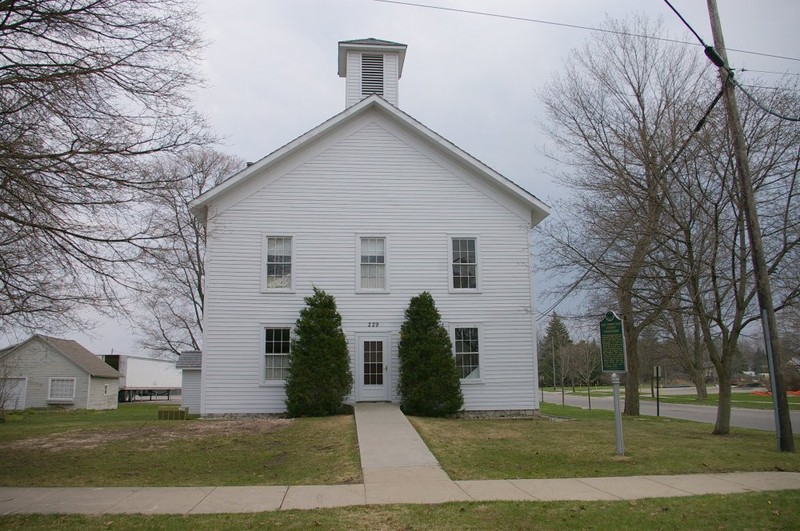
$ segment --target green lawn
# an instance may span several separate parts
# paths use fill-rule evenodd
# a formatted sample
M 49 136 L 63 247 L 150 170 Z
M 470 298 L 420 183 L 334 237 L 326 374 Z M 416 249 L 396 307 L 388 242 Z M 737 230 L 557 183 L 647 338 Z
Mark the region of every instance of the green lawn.
M 27 411 L 0 425 L 1 486 L 148 486 L 312 484 L 361 482 L 361 476 L 353 416 L 271 421 L 238 420 L 155 421 L 157 404 L 123 404 L 117 412 Z M 539 478 L 759 470 L 800 470 L 800 455 L 775 452 L 774 434 L 742 429 L 727 437 L 713 437 L 707 425 L 654 417 L 625 418 L 626 457 L 615 457 L 612 413 L 543 404 L 544 413 L 561 419 L 488 420 L 410 419 L 453 479 Z M 0 529 L 54 529 L 89 531 L 97 529 L 243 529 L 247 528 L 408 529 L 467 529 L 508 528 L 543 529 L 610 528 L 687 529 L 800 529 L 800 490 L 794 491 L 611 502 L 489 502 L 351 507 L 325 510 L 213 515 L 115 516 L 43 515 L 0 516 Z
M 772 396 L 762 396 L 745 393 L 736 392 L 732 394 L 732 407 L 755 409 L 764 409 L 768 410 L 773 409 Z M 661 394 L 660 399 L 661 403 L 667 403 L 697 405 L 717 406 L 719 401 L 719 393 L 709 394 L 708 399 L 698 400 L 695 395 L 667 395 Z M 787 396 L 790 410 L 800 410 L 800 397 L 794 396 Z M 650 397 L 649 391 L 646 395 L 642 394 L 640 399 L 655 401 L 656 399 Z
M 450 503 L 438 505 L 403 505 L 351 507 L 308 511 L 284 511 L 249 514 L 143 516 L 139 515 L 88 516 L 56 515 L 0 516 L 0 529 L 12 530 L 58 529 L 62 531 L 129 530 L 154 529 L 199 531 L 225 529 L 331 529 L 392 530 L 433 529 L 456 530 L 491 529 L 544 529 L 548 530 L 597 529 L 612 529 L 739 530 L 800 529 L 800 513 L 797 509 L 800 491 L 777 492 L 608 502 L 496 502 Z
M 265 419 L 156 421 L 157 404 L 121 404 L 117 411 L 32 411 L 11 415 L 10 420 L 0 425 L 0 454 L 3 458 L 0 486 L 190 486 L 213 485 L 281 485 L 359 483 L 362 479 L 353 415 L 308 419 Z
M 775 450 L 775 434 L 756 430 L 734 429 L 730 436 L 713 436 L 709 425 L 656 417 L 625 417 L 623 421 L 625 456 L 616 457 L 613 412 L 593 411 L 542 403 L 542 412 L 569 420 L 556 421 L 545 418 L 512 420 L 436 419 L 414 417 L 410 420 L 451 478 L 459 480 L 482 479 L 587 477 L 773 470 L 800 471 L 800 454 L 785 454 Z

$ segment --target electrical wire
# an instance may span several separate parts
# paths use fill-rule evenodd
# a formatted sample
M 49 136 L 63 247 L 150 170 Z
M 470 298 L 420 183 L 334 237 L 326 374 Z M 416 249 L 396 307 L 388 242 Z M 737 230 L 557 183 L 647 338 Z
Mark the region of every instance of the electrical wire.
M 759 70 L 741 68 L 737 70 L 741 73 L 750 72 L 768 74 L 783 75 L 800 76 L 800 73 L 786 72 Z
M 742 86 L 754 89 L 771 90 L 793 92 L 798 92 L 799 89 L 795 87 L 781 87 L 761 85 L 747 84 L 741 84 Z
M 795 122 L 800 122 L 800 117 L 793 117 L 784 115 L 765 106 L 746 89 L 736 79 L 731 76 L 729 79 L 733 84 L 737 88 L 754 104 L 759 108 L 766 113 L 783 120 Z
M 667 165 L 663 169 L 661 173 L 662 178 L 669 171 L 674 171 L 673 166 L 678 160 L 686 149 L 693 138 L 701 129 L 713 110 L 724 94 L 724 90 L 721 89 L 706 109 L 703 115 L 699 120 L 689 135 Z M 561 297 L 546 310 L 540 313 L 540 316 L 536 320 L 537 322 L 541 321 L 546 317 L 572 293 L 588 275 L 594 269 L 599 270 L 598 263 L 618 240 L 615 236 L 611 241 L 596 259 L 588 264 L 589 266 L 586 270 L 568 289 Z M 627 220 L 623 226 L 618 232 L 621 233 L 628 227 L 633 220 L 632 217 Z
M 669 0 L 663 0 L 666 5 L 676 14 L 683 23 L 695 36 L 703 47 L 706 55 L 715 65 L 725 70 L 728 74 L 727 79 L 733 86 L 737 88 L 754 104 L 766 113 L 783 120 L 795 122 L 800 122 L 800 117 L 792 117 L 782 114 L 767 107 L 760 102 L 746 89 L 735 79 L 734 72 L 725 62 L 712 46 L 706 44 L 702 38 L 670 2 Z
M 695 43 L 676 39 L 657 37 L 641 34 L 630 33 L 590 26 L 558 22 L 532 18 L 481 11 L 425 4 L 400 0 L 371 0 L 375 2 L 429 9 L 498 18 L 517 21 L 534 23 L 602 33 L 621 35 L 694 46 Z M 753 55 L 800 62 L 800 58 L 732 48 L 728 48 L 729 51 Z

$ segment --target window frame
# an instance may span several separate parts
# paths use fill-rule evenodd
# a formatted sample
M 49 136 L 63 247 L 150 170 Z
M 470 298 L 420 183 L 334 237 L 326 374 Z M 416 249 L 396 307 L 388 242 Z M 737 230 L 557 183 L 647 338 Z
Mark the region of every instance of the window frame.
M 450 324 L 450 336 L 453 349 L 452 353 L 459 375 L 460 383 L 465 384 L 482 383 L 483 369 L 483 327 L 481 322 L 455 322 Z M 477 376 L 471 377 L 460 377 L 460 367 L 458 366 L 457 359 L 458 354 L 456 344 L 456 329 L 468 329 L 477 329 L 478 339 L 478 349 Z
M 385 294 L 390 292 L 390 278 L 389 271 L 390 249 L 390 240 L 388 235 L 383 235 L 371 233 L 365 233 L 363 234 L 356 234 L 355 248 L 355 289 L 356 293 L 362 293 Z M 361 278 L 361 270 L 363 265 L 361 261 L 362 251 L 362 240 L 367 238 L 379 239 L 383 239 L 384 243 L 384 259 L 383 263 L 384 269 L 384 288 L 368 288 L 362 287 Z
M 260 345 L 259 349 L 260 363 L 260 386 L 265 387 L 283 387 L 287 380 L 285 379 L 266 379 L 267 364 L 266 360 L 268 355 L 266 352 L 266 337 L 268 329 L 289 329 L 289 338 L 290 344 L 289 349 L 289 353 L 285 354 L 288 363 L 288 357 L 291 350 L 291 342 L 294 337 L 294 328 L 293 324 L 287 323 L 260 323 Z M 275 354 L 268 354 L 274 356 L 279 356 Z
M 77 377 L 49 377 L 48 382 L 48 388 L 47 403 L 64 404 L 74 404 L 75 400 L 77 384 Z M 72 396 L 68 398 L 62 397 L 52 397 L 53 389 L 53 381 L 72 381 Z
M 262 293 L 294 293 L 296 265 L 295 254 L 295 238 L 293 234 L 261 233 L 261 243 L 262 247 L 261 258 L 261 277 L 260 281 Z M 271 238 L 282 238 L 289 239 L 290 247 L 290 259 L 289 264 L 290 268 L 289 279 L 289 287 L 268 287 L 268 265 L 267 261 L 268 255 L 268 240 Z
M 480 237 L 476 234 L 450 233 L 447 236 L 447 263 L 448 289 L 449 293 L 481 293 L 481 252 Z M 454 280 L 453 268 L 454 264 L 453 259 L 453 240 L 475 240 L 475 272 L 476 284 L 475 288 L 456 288 Z

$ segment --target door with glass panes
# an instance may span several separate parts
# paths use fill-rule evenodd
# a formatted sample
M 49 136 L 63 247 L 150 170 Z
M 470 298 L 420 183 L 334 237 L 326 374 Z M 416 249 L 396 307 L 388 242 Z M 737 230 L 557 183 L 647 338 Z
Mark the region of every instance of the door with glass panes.
M 357 349 L 357 372 L 356 377 L 358 401 L 389 401 L 389 385 L 388 378 L 389 374 L 390 348 L 389 336 L 385 334 L 364 333 L 356 335 Z

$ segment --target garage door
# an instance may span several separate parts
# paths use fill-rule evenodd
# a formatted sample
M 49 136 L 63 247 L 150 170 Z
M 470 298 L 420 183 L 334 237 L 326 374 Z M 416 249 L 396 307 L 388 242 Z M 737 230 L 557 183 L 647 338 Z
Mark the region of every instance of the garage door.
M 0 380 L 0 400 L 4 399 L 4 406 L 6 410 L 25 409 L 26 384 L 27 382 L 26 378 L 6 378 Z

